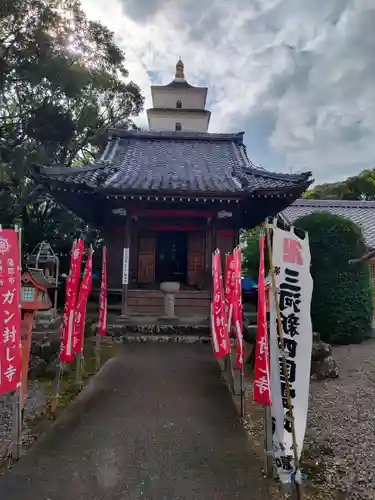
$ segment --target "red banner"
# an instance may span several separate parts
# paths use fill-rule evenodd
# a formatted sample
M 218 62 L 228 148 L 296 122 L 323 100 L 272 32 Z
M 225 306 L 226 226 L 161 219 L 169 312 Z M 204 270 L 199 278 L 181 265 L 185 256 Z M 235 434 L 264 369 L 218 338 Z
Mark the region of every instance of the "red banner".
M 71 259 L 70 270 L 66 286 L 66 301 L 64 309 L 64 313 L 62 331 L 60 351 L 60 360 L 67 363 L 72 362 L 74 358 L 73 341 L 73 332 L 75 312 L 80 274 L 82 260 L 84 248 L 84 240 L 79 240 L 78 242 L 73 244 Z
M 225 301 L 225 321 L 227 328 L 228 336 L 230 336 L 231 325 L 232 321 L 233 311 L 233 305 L 234 281 L 235 277 L 234 272 L 234 263 L 233 254 L 227 254 L 226 257 L 225 285 L 224 297 Z
M 90 247 L 87 259 L 84 273 L 75 310 L 73 333 L 73 352 L 78 353 L 82 352 L 83 348 L 84 331 L 86 315 L 87 303 L 92 287 L 92 247 Z
M 106 263 L 106 259 L 107 255 L 106 251 L 106 247 L 103 247 L 102 268 L 101 284 L 100 299 L 99 322 L 98 329 L 98 333 L 102 335 L 106 335 L 107 327 L 107 282 Z
M 236 356 L 236 368 L 243 369 L 244 359 L 243 328 L 242 312 L 241 287 L 241 251 L 238 246 L 233 252 L 234 271 L 234 275 L 233 302 L 233 322 L 235 329 L 237 343 Z
M 265 280 L 264 257 L 264 252 L 265 238 L 263 234 L 260 238 L 260 259 L 258 283 L 258 300 L 257 323 L 255 368 L 254 377 L 254 401 L 263 405 L 270 405 L 270 385 L 269 362 L 268 334 L 267 331 L 266 306 L 266 293 Z
M 19 253 L 18 236 L 16 230 L 4 229 L 0 231 L 0 346 L 0 395 L 16 390 L 21 381 L 22 360 L 21 349 L 21 313 L 20 302 L 21 284 L 19 262 Z
M 220 252 L 218 250 L 213 253 L 212 259 L 213 273 L 213 298 L 211 310 L 212 339 L 215 357 L 219 359 L 229 354 L 230 350 L 230 343 L 224 317 L 224 297 L 221 270 Z

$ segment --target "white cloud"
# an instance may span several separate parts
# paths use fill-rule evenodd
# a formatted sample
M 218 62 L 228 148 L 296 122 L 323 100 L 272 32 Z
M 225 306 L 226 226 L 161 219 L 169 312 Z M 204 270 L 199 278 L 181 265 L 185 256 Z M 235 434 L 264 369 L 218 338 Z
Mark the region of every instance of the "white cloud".
M 100 20 L 115 32 L 119 43 L 125 49 L 130 77 L 140 85 L 146 97 L 146 108 L 151 105 L 149 89 L 150 81 L 148 72 L 156 72 L 160 83 L 167 83 L 173 78 L 174 64 L 180 55 L 184 60 L 187 79 L 193 84 L 209 86 L 209 106 L 212 112 L 210 131 L 245 130 L 249 156 L 270 170 L 312 170 L 318 182 L 336 180 L 375 165 L 375 30 L 375 3 L 371 0 L 245 0 L 133 0 L 82 0 L 83 6 L 90 17 Z M 139 122 L 146 124 L 144 115 Z

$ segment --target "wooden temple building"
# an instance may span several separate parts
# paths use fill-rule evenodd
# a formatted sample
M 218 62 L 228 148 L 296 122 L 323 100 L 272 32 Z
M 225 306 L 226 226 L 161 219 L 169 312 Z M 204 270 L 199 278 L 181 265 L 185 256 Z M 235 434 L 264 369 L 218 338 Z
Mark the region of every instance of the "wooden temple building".
M 250 161 L 243 139 L 243 133 L 208 133 L 210 113 L 206 108 L 207 88 L 191 86 L 185 79 L 183 63 L 178 61 L 174 80 L 168 85 L 151 87 L 153 108 L 147 110 L 150 131 L 109 130 L 107 144 L 101 156 L 93 163 L 80 167 L 34 167 L 31 174 L 35 182 L 43 186 L 53 198 L 90 224 L 101 230 L 108 251 L 108 287 L 112 297 L 117 297 L 123 313 L 160 314 L 163 310 L 163 298 L 159 283 L 166 281 L 178 281 L 181 287 L 176 299 L 176 315 L 208 314 L 211 283 L 211 253 L 218 247 L 223 255 L 231 250 L 238 242 L 240 230 L 256 226 L 268 216 L 274 216 L 286 208 L 304 192 L 311 183 L 311 172 L 296 174 L 273 173 L 256 166 Z

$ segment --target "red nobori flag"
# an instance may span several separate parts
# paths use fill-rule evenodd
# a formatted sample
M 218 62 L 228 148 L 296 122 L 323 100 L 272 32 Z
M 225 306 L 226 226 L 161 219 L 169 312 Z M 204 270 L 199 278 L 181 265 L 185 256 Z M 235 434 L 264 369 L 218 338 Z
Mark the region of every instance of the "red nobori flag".
M 80 274 L 82 260 L 84 248 L 84 240 L 80 240 L 73 244 L 71 259 L 70 270 L 66 286 L 66 301 L 64 309 L 64 313 L 60 351 L 60 360 L 67 363 L 72 362 L 74 358 L 73 341 L 73 332 L 75 312 Z
M 107 254 L 106 247 L 103 248 L 102 267 L 101 284 L 100 299 L 99 322 L 98 329 L 98 333 L 102 335 L 106 335 L 107 325 L 107 284 L 106 261 Z
M 8 229 L 0 230 L 0 395 L 16 390 L 21 381 L 22 360 L 21 347 L 21 324 L 20 291 L 21 286 L 19 262 L 19 254 L 18 235 L 15 230 Z
M 233 306 L 233 321 L 235 329 L 237 343 L 236 356 L 236 368 L 241 369 L 243 368 L 244 360 L 244 353 L 243 334 L 242 332 L 243 328 L 242 311 L 241 288 L 241 251 L 238 246 L 233 252 L 234 271 L 233 275 L 234 287 L 232 296 Z
M 264 254 L 265 238 L 263 234 L 260 238 L 260 259 L 258 285 L 258 300 L 257 323 L 256 348 L 254 386 L 254 401 L 263 405 L 270 405 L 270 385 L 269 362 L 269 356 L 268 339 L 266 315 L 266 292 L 265 281 Z
M 92 247 L 90 247 L 85 267 L 84 275 L 81 284 L 78 298 L 75 310 L 75 314 L 73 332 L 73 352 L 76 353 L 82 352 L 83 346 L 84 331 L 86 314 L 87 303 L 92 287 L 92 253 L 93 255 Z
M 226 254 L 226 262 L 225 285 L 224 295 L 225 301 L 225 322 L 227 327 L 228 335 L 230 335 L 231 324 L 232 320 L 233 312 L 233 307 L 234 281 L 234 261 L 233 254 Z
M 221 272 L 221 266 L 220 253 L 218 250 L 213 253 L 212 259 L 213 273 L 213 296 L 211 308 L 212 339 L 215 357 L 218 359 L 228 355 L 230 351 L 230 343 L 224 317 L 224 299 L 223 286 Z

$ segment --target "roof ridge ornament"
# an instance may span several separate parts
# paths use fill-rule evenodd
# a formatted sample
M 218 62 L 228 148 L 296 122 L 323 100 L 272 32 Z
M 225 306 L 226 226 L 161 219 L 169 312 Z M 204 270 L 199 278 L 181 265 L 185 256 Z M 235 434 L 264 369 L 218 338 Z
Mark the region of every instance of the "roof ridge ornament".
M 176 65 L 175 79 L 180 80 L 185 80 L 184 71 L 184 65 L 180 57 Z

